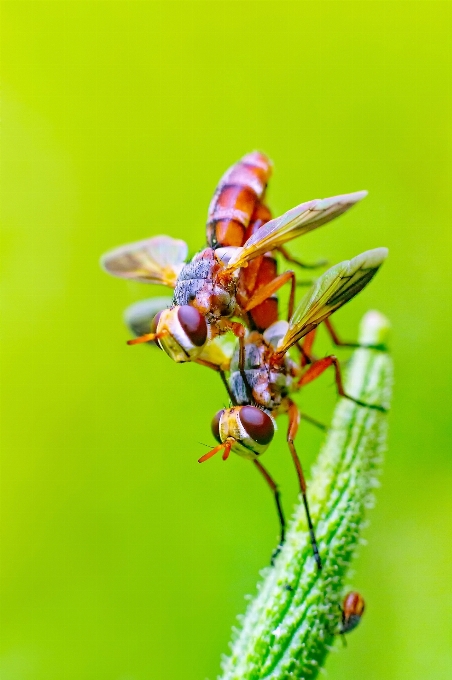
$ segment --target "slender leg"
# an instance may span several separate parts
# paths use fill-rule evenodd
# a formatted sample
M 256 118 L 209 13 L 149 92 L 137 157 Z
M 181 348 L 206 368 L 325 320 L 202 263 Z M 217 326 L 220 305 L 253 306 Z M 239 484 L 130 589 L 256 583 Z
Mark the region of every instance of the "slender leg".
M 237 405 L 236 404 L 236 400 L 234 395 L 231 389 L 225 373 L 222 369 L 219 369 L 220 377 L 225 388 L 228 394 L 230 400 L 233 406 Z
M 327 260 L 322 260 L 312 264 L 307 264 L 295 258 L 282 246 L 275 249 L 289 262 L 297 265 L 302 268 L 307 269 L 314 269 L 319 268 L 327 264 Z
M 378 345 L 362 345 L 358 343 L 354 342 L 350 342 L 342 341 L 339 337 L 330 320 L 331 319 L 325 319 L 324 322 L 326 328 L 333 342 L 336 346 L 356 348 L 362 347 L 384 351 L 386 351 L 386 347 L 382 344 Z
M 300 413 L 295 403 L 290 401 L 288 410 L 289 424 L 287 438 L 288 444 L 296 470 L 298 478 L 304 506 L 308 525 L 310 538 L 315 560 L 317 564 L 318 569 L 321 570 L 322 566 L 321 560 L 315 536 L 314 529 L 310 514 L 306 491 L 307 491 L 306 483 L 302 467 L 294 445 L 294 440 L 298 430 L 300 419 Z
M 300 351 L 301 355 L 301 367 L 303 368 L 314 361 L 312 354 L 312 349 L 313 343 L 315 339 L 317 328 L 315 328 L 307 334 L 304 339 L 303 344 L 299 343 L 296 343 L 296 348 Z
M 227 321 L 226 324 L 239 340 L 239 371 L 245 387 L 250 404 L 254 404 L 255 401 L 252 390 L 247 378 L 245 370 L 245 329 L 243 325 L 237 322 Z
M 276 293 L 286 282 L 291 281 L 291 289 L 289 299 L 289 308 L 288 317 L 289 321 L 292 316 L 294 308 L 296 281 L 294 272 L 289 270 L 278 276 L 267 284 L 263 286 L 249 298 L 244 311 L 249 311 Z
M 270 488 L 274 496 L 276 506 L 280 525 L 280 539 L 279 544 L 272 556 L 272 565 L 277 555 L 280 551 L 285 539 L 285 520 L 280 499 L 280 494 L 276 483 L 260 462 L 256 458 L 252 461 L 263 476 Z
M 301 360 L 300 364 L 302 368 L 312 363 L 311 357 L 307 354 L 303 346 L 299 341 L 295 346 L 297 348 L 301 355 Z
M 228 394 L 230 400 L 233 405 L 236 405 L 236 401 L 234 396 L 231 390 L 225 374 L 224 370 L 217 365 L 211 362 L 201 359 L 194 359 L 195 363 L 204 366 L 213 370 L 219 373 L 223 384 Z
M 305 352 L 311 359 L 312 361 L 312 348 L 316 335 L 317 331 L 317 327 L 305 336 L 303 344 L 303 348 Z
M 317 420 L 303 413 L 300 413 L 300 418 L 313 425 L 323 431 L 325 432 L 329 429 L 324 424 Z
M 370 408 L 384 412 L 386 412 L 385 408 L 379 405 L 369 404 L 353 397 L 345 392 L 344 388 L 338 359 L 334 356 L 330 355 L 313 363 L 302 376 L 298 382 L 298 386 L 302 387 L 316 379 L 326 370 L 331 366 L 333 366 L 335 371 L 335 379 L 337 390 L 339 395 L 353 401 L 357 404 L 361 406 Z

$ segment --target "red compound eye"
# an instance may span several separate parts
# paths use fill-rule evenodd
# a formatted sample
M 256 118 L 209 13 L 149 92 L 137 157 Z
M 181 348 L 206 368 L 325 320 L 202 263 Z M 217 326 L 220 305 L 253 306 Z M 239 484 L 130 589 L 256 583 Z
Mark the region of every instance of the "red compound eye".
M 222 443 L 222 441 L 220 435 L 219 426 L 221 417 L 224 411 L 223 409 L 219 411 L 218 411 L 211 421 L 211 427 L 212 433 L 215 439 L 220 443 Z
M 184 331 L 194 346 L 200 347 L 205 344 L 207 337 L 207 324 L 205 319 L 196 308 L 186 305 L 178 307 L 177 315 L 180 323 Z
M 249 436 L 259 444 L 263 445 L 267 444 L 272 440 L 274 433 L 274 427 L 272 419 L 264 411 L 252 406 L 244 406 L 240 411 L 240 421 Z

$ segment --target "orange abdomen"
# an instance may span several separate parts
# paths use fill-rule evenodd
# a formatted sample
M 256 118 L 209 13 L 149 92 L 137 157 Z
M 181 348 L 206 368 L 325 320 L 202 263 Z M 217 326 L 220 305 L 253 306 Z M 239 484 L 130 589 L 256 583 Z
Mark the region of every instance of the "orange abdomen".
M 245 235 L 256 207 L 260 202 L 264 195 L 267 183 L 271 174 L 271 162 L 265 155 L 258 152 L 253 152 L 246 155 L 226 172 L 221 179 L 209 206 L 207 228 L 207 241 L 209 246 L 213 248 L 228 246 L 242 246 L 246 239 Z
M 248 266 L 241 271 L 241 281 L 248 298 L 261 287 L 269 283 L 278 275 L 276 260 L 271 253 L 267 253 L 251 261 Z M 259 332 L 262 332 L 272 324 L 278 320 L 278 298 L 275 296 L 264 301 L 249 312 L 254 325 Z M 245 233 L 245 241 L 249 238 L 264 224 L 272 218 L 270 210 L 263 203 L 258 203 L 255 208 L 251 220 Z

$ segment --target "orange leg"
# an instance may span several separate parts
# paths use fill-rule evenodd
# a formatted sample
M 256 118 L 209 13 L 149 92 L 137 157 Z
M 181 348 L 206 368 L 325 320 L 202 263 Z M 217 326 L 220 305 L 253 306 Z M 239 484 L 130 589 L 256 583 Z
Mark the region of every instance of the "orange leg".
M 279 552 L 285 540 L 285 520 L 280 499 L 280 494 L 276 483 L 267 471 L 257 459 L 253 459 L 254 464 L 263 476 L 270 488 L 274 496 L 276 506 L 280 524 L 280 539 L 278 547 L 272 556 L 272 563 Z
M 306 491 L 307 491 L 306 483 L 302 467 L 294 445 L 294 440 L 298 430 L 300 419 L 300 413 L 295 403 L 290 400 L 288 411 L 289 423 L 287 438 L 288 444 L 296 470 L 298 478 L 304 506 L 308 525 L 310 538 L 315 560 L 319 571 L 322 567 L 321 560 L 315 536 L 314 529 L 310 514 Z
M 300 267 L 306 269 L 314 269 L 319 268 L 327 264 L 327 260 L 322 260 L 312 264 L 306 264 L 295 258 L 282 246 L 281 246 L 276 249 L 288 262 L 295 264 Z
M 386 412 L 385 408 L 379 405 L 369 404 L 353 397 L 347 394 L 344 389 L 339 362 L 335 356 L 330 355 L 313 363 L 301 377 L 298 383 L 298 387 L 302 387 L 316 379 L 326 370 L 331 366 L 333 366 L 335 371 L 335 381 L 337 386 L 337 390 L 339 395 L 353 401 L 357 404 L 361 406 L 370 408 L 384 412 Z
M 326 328 L 333 342 L 336 346 L 356 348 L 362 347 L 380 350 L 385 351 L 386 347 L 382 344 L 378 345 L 360 345 L 359 343 L 342 341 L 337 334 L 330 320 L 331 319 L 325 319 L 324 322 Z
M 314 360 L 312 354 L 312 347 L 316 336 L 317 328 L 315 328 L 305 336 L 303 344 L 297 343 L 296 344 L 297 349 L 301 352 L 301 368 L 305 367 L 307 364 L 311 364 Z
M 269 298 L 277 292 L 286 282 L 291 281 L 291 289 L 289 299 L 289 303 L 288 320 L 292 317 L 294 306 L 296 282 L 294 271 L 287 271 L 275 278 L 267 284 L 263 286 L 249 298 L 244 311 L 249 311 Z

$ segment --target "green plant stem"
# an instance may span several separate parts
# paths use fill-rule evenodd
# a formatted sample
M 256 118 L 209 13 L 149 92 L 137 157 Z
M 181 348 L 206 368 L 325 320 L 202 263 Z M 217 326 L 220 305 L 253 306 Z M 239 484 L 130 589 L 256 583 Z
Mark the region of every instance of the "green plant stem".
M 320 572 L 316 568 L 309 540 L 304 510 L 301 503 L 297 506 L 287 533 L 287 540 L 274 565 L 264 570 L 258 592 L 241 621 L 240 630 L 235 632 L 230 655 L 224 659 L 222 680 L 290 680 L 316 677 L 337 632 L 341 616 L 340 606 L 345 592 L 345 579 L 359 542 L 367 508 L 371 505 L 386 438 L 386 414 L 374 409 L 360 406 L 342 397 L 336 407 L 331 428 L 317 460 L 308 494 L 323 566 Z M 345 385 L 347 393 L 367 403 L 389 407 L 392 381 L 392 362 L 386 351 L 360 348 L 354 352 L 346 377 Z M 361 323 L 360 344 L 384 345 L 389 327 L 387 320 L 377 312 L 368 312 Z

